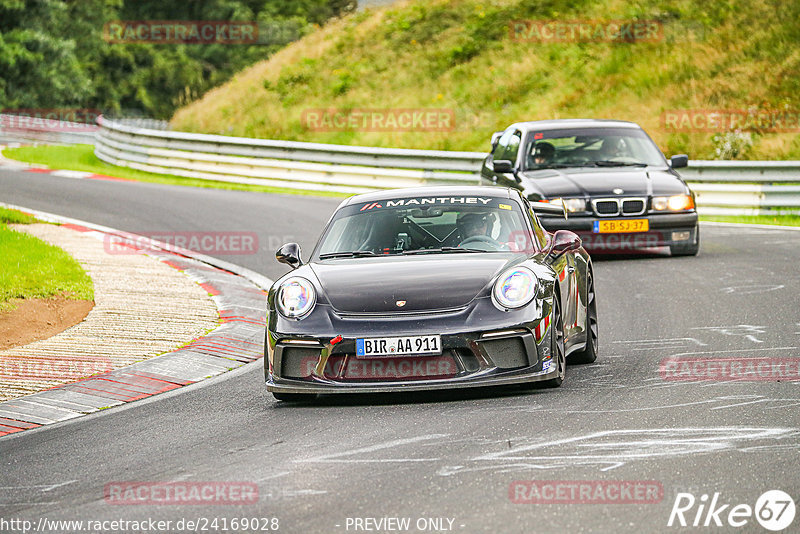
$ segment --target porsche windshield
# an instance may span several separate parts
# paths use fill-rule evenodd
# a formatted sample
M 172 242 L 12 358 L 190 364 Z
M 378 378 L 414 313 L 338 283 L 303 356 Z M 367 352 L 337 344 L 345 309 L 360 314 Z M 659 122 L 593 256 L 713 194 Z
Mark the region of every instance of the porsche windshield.
M 516 202 L 497 197 L 422 197 L 392 199 L 355 204 L 344 208 L 337 212 L 315 251 L 315 258 L 323 260 L 332 258 L 408 254 L 441 254 L 479 252 L 514 252 L 527 249 L 533 241 L 522 212 Z
M 660 151 L 643 130 L 631 128 L 577 128 L 573 129 L 547 130 L 532 132 L 525 148 L 524 166 L 526 170 L 567 167 L 611 167 L 634 166 L 666 166 L 666 161 Z

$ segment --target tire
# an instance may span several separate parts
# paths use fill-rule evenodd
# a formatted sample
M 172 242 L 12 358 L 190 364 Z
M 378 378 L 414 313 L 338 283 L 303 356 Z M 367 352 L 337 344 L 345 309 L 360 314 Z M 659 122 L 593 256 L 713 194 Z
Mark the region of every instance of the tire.
M 582 350 L 574 353 L 569 356 L 568 361 L 571 364 L 587 364 L 595 362 L 597 358 L 598 338 L 597 308 L 596 301 L 596 295 L 593 278 L 593 273 L 590 267 L 587 271 L 587 316 L 586 320 L 587 330 L 587 334 L 586 347 Z
M 554 307 L 551 337 L 551 354 L 555 360 L 558 372 L 558 377 L 540 383 L 547 388 L 557 388 L 561 386 L 565 377 L 566 371 L 566 362 L 564 340 L 564 333 L 563 322 L 558 298 L 554 296 Z
M 300 402 L 307 401 L 313 398 L 315 396 L 308 394 L 288 393 L 276 392 L 272 392 L 273 397 L 278 401 L 289 402 Z
M 699 223 L 695 228 L 695 243 L 670 245 L 670 251 L 672 256 L 695 256 L 698 254 L 700 245 L 700 240 Z

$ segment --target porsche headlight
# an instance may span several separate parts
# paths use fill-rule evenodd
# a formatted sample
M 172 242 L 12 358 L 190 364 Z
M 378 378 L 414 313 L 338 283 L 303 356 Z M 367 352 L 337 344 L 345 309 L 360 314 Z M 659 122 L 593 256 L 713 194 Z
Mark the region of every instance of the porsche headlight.
M 657 211 L 663 211 L 667 210 L 672 211 L 683 211 L 693 209 L 695 206 L 693 198 L 690 195 L 682 194 L 665 197 L 653 197 L 652 202 L 652 208 Z
M 538 280 L 535 274 L 529 269 L 525 267 L 515 267 L 504 272 L 497 280 L 494 287 L 493 294 L 495 302 L 501 309 L 513 309 L 522 307 L 528 304 L 535 296 L 538 290 Z
M 314 307 L 316 300 L 316 292 L 313 285 L 309 280 L 299 277 L 291 277 L 284 281 L 278 289 L 276 297 L 276 305 L 279 312 L 283 315 L 290 318 L 299 318 L 310 312 Z

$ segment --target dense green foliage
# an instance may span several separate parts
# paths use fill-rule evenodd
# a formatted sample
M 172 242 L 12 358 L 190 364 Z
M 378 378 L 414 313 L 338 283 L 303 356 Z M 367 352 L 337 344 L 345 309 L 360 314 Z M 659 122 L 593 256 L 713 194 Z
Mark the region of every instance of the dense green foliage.
M 165 2 L 161 0 L 0 0 L 0 109 L 34 109 L 71 108 L 98 109 L 108 114 L 141 115 L 168 118 L 177 107 L 189 103 L 252 63 L 266 58 L 286 44 L 285 38 L 299 37 L 330 18 L 354 10 L 355 0 L 187 0 L 180 2 Z M 256 21 L 270 28 L 285 28 L 289 30 L 256 45 L 202 44 L 112 44 L 104 40 L 103 29 L 107 22 L 141 20 L 222 21 Z
M 777 0 L 638 0 L 633 2 L 572 0 L 408 0 L 379 10 L 359 12 L 326 26 L 245 71 L 176 114 L 171 123 L 175 129 L 266 138 L 363 145 L 462 150 L 487 150 L 491 133 L 519 120 L 587 117 L 631 120 L 642 124 L 666 153 L 687 153 L 695 159 L 800 159 L 800 136 L 795 132 L 773 133 L 758 130 L 741 136 L 667 130 L 660 118 L 666 110 L 787 110 L 800 117 L 800 2 Z M 456 128 L 446 131 L 369 131 L 365 129 L 330 131 L 310 128 L 302 113 L 309 109 L 346 109 L 443 108 L 454 112 Z M 522 20 L 559 21 L 655 21 L 662 30 L 659 38 L 651 41 L 534 42 L 511 38 L 510 23 Z

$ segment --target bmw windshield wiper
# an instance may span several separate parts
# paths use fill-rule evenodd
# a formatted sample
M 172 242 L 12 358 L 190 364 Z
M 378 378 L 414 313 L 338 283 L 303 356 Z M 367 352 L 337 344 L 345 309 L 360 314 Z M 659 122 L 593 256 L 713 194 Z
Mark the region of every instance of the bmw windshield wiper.
M 321 259 L 342 258 L 347 257 L 356 257 L 373 256 L 377 256 L 374 252 L 366 250 L 362 250 L 360 251 L 349 251 L 337 252 L 322 254 L 318 257 Z
M 543 164 L 540 166 L 530 167 L 525 170 L 538 170 L 555 169 L 564 168 L 577 167 L 585 164 L 581 163 L 558 163 L 554 164 Z
M 431 253 L 469 252 L 485 252 L 484 250 L 472 249 L 468 248 L 458 247 L 445 246 L 445 247 L 426 249 L 417 249 L 413 250 L 403 251 L 403 254 L 408 255 Z
M 595 161 L 591 164 L 601 167 L 606 167 L 629 166 L 640 166 L 645 167 L 649 165 L 647 163 L 637 162 L 620 162 L 612 161 L 603 160 L 599 161 Z

